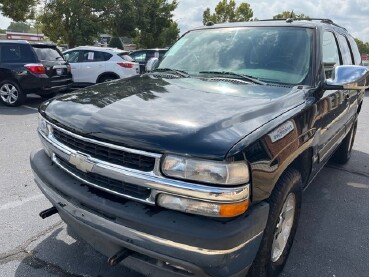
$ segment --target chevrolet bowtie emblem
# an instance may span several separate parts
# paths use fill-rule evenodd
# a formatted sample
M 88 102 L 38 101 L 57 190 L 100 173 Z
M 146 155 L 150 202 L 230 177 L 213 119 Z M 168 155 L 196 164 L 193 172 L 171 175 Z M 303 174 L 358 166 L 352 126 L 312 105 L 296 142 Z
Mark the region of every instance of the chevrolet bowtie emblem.
M 78 153 L 74 153 L 73 155 L 72 153 L 69 159 L 69 163 L 73 165 L 78 169 L 83 172 L 87 173 L 92 171 L 94 164 L 93 162 L 89 161 L 88 156 Z

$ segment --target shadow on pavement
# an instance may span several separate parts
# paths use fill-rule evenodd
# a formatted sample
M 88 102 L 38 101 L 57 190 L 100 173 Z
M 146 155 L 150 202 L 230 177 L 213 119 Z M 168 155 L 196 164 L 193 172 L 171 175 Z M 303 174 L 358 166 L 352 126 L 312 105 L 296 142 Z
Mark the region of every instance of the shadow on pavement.
M 31 254 L 22 260 L 16 271 L 14 276 L 18 277 L 29 276 L 52 276 L 75 277 L 79 276 L 104 277 L 125 276 L 140 277 L 141 275 L 126 268 L 120 265 L 112 267 L 107 264 L 107 257 L 96 252 L 93 248 L 83 241 L 75 241 L 72 237 L 68 236 L 65 228 L 59 228 L 52 232 L 45 238 L 41 238 L 34 247 L 31 244 Z

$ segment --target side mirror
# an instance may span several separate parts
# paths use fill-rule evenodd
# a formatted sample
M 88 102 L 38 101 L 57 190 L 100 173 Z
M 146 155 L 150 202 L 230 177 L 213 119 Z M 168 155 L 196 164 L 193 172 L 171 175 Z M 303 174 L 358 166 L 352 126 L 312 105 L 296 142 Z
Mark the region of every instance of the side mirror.
M 157 57 L 153 57 L 149 59 L 147 63 L 145 68 L 146 70 L 146 72 L 150 72 L 154 70 L 158 67 L 159 63 L 159 59 Z
M 336 67 L 332 73 L 332 78 L 325 80 L 323 88 L 325 90 L 345 89 L 352 90 L 358 90 L 367 89 L 369 86 L 367 83 L 367 79 L 369 75 L 369 70 L 367 67 L 354 65 L 342 65 Z

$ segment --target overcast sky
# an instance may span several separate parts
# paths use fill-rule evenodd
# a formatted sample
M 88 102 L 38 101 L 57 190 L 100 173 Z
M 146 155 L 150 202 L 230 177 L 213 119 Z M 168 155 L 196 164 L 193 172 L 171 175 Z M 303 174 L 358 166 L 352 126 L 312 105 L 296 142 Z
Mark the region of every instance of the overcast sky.
M 280 13 L 285 10 L 292 11 L 298 14 L 303 13 L 311 17 L 326 18 L 330 18 L 336 23 L 345 27 L 355 37 L 359 38 L 365 42 L 369 42 L 369 0 L 310 0 L 305 1 L 291 0 L 249 0 L 245 2 L 250 4 L 256 18 L 261 19 L 265 19 L 272 18 L 273 15 Z M 179 5 L 174 14 L 174 18 L 178 23 L 182 33 L 194 27 L 202 25 L 202 15 L 204 10 L 208 7 L 213 11 L 219 0 L 179 0 Z M 6 29 L 11 20 L 0 15 L 0 28 Z M 246 1 L 236 0 L 238 4 Z

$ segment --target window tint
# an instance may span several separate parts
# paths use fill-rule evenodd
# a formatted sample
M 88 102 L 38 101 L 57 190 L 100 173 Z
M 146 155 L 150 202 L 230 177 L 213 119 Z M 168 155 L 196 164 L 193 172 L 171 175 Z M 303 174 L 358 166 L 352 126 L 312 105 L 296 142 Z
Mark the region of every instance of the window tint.
M 348 65 L 352 64 L 352 58 L 350 50 L 348 45 L 347 42 L 346 38 L 342 35 L 338 34 L 338 40 L 340 45 L 341 53 L 343 61 L 343 64 L 348 64 Z
M 88 50 L 84 51 L 83 52 L 82 62 L 98 62 L 105 61 L 104 54 L 103 52 L 95 51 L 86 51 Z
M 146 58 L 146 53 L 141 51 L 142 52 L 131 53 L 130 55 L 135 61 L 140 62 L 145 62 Z
M 353 55 L 355 64 L 359 65 L 360 63 L 361 65 L 361 56 L 357 45 L 353 37 L 349 36 L 347 38 L 349 42 L 350 47 Z
M 2 44 L 1 47 L 1 59 L 0 57 L 1 62 L 15 63 L 20 62 L 25 63 L 32 62 L 36 62 L 35 56 L 31 49 L 32 48 L 28 45 L 16 44 Z
M 37 56 L 40 61 L 49 61 L 62 60 L 64 59 L 60 53 L 56 48 L 48 47 L 43 47 L 33 46 L 34 51 L 35 51 Z
M 109 53 L 104 52 L 103 54 L 104 60 L 104 61 L 108 61 L 113 55 Z
M 79 58 L 80 51 L 69 51 L 71 52 L 64 53 L 64 56 L 66 60 L 70 63 L 77 63 Z

